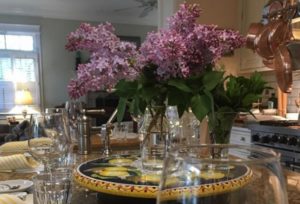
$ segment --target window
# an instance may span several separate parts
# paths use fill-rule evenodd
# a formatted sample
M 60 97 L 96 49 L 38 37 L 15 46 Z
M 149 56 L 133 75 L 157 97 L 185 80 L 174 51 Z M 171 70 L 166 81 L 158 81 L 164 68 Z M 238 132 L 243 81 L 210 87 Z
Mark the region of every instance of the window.
M 39 76 L 40 38 L 39 26 L 33 25 L 0 24 L 0 113 L 8 112 L 14 108 L 16 104 L 16 93 L 20 90 L 26 90 L 30 92 L 32 96 L 32 106 L 37 108 L 40 107 L 40 99 Z

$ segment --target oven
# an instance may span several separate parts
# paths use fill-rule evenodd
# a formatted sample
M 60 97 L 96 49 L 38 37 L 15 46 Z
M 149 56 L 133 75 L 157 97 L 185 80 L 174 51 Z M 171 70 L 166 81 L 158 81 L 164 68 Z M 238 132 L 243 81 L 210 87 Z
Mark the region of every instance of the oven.
M 298 121 L 278 121 L 262 121 L 258 124 L 252 124 L 248 126 L 251 131 L 251 143 L 255 145 L 267 147 L 271 148 L 281 153 L 281 162 L 284 167 L 294 171 L 300 172 L 300 126 L 298 125 Z

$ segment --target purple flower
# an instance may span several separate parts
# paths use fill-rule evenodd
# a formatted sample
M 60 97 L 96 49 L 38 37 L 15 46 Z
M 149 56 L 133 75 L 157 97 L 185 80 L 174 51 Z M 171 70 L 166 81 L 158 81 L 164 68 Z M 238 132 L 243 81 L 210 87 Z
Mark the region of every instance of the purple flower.
M 178 12 L 169 19 L 169 28 L 160 30 L 155 33 L 149 33 L 145 41 L 140 48 L 140 55 L 138 58 L 138 63 L 139 69 L 147 68 L 146 64 L 151 64 L 156 66 L 157 79 L 167 80 L 171 78 L 187 78 L 197 74 L 201 74 L 208 65 L 212 65 L 226 53 L 244 45 L 245 41 L 243 37 L 237 32 L 229 30 L 223 30 L 219 29 L 215 26 L 207 25 L 200 25 L 195 22 L 200 15 L 200 8 L 195 3 L 194 5 L 182 4 Z
M 103 89 L 112 88 L 122 79 L 129 80 L 138 80 L 144 70 L 150 67 L 155 69 L 156 78 L 161 82 L 167 82 L 167 80 L 174 78 L 180 78 L 185 79 L 195 75 L 201 74 L 208 66 L 213 65 L 226 53 L 245 45 L 245 39 L 237 32 L 231 30 L 219 29 L 215 26 L 209 25 L 200 25 L 195 22 L 200 15 L 201 11 L 198 5 L 182 4 L 179 10 L 173 16 L 168 19 L 169 27 L 166 29 L 162 29 L 157 32 L 150 32 L 138 51 L 133 43 L 122 42 L 114 33 L 114 28 L 110 23 L 106 23 L 95 26 L 85 23 L 81 24 L 79 28 L 68 35 L 67 40 L 66 49 L 70 51 L 81 50 L 87 50 L 90 54 L 90 62 L 79 66 L 76 79 L 72 79 L 68 87 L 69 95 L 73 98 L 77 98 L 85 94 L 89 91 L 94 91 Z
M 86 50 L 90 52 L 90 63 L 82 64 L 78 67 L 77 78 L 72 80 L 71 81 L 68 87 L 69 94 L 71 98 L 77 98 L 85 94 L 89 91 L 95 91 L 114 87 L 117 82 L 121 79 L 126 79 L 131 80 L 135 79 L 138 74 L 134 68 L 131 62 L 137 55 L 136 47 L 134 44 L 126 42 L 121 42 L 119 38 L 113 33 L 114 29 L 111 24 L 107 23 L 98 25 L 96 28 L 88 24 L 84 23 L 74 32 L 71 33 L 68 37 L 68 42 L 65 48 L 71 51 L 78 50 Z

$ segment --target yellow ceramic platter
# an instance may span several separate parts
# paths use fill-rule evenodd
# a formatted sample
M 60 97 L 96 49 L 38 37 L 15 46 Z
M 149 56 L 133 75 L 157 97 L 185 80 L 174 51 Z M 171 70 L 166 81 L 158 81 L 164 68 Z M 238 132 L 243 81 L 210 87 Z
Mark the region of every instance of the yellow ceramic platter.
M 106 158 L 102 158 L 86 162 L 78 166 L 74 172 L 74 180 L 79 184 L 91 190 L 111 195 L 120 196 L 142 198 L 156 198 L 158 190 L 158 185 L 160 181 L 160 173 L 151 173 L 143 174 L 136 164 L 139 161 L 137 156 L 127 155 L 119 155 Z M 168 185 L 174 185 L 175 187 L 164 191 L 161 195 L 163 199 L 173 199 L 182 194 L 191 195 L 196 195 L 200 197 L 233 191 L 242 187 L 250 181 L 252 177 L 252 172 L 250 168 L 246 166 L 237 166 L 226 169 L 224 172 L 219 172 L 203 171 L 199 178 L 204 183 L 200 185 L 189 187 L 179 186 L 184 182 L 180 182 L 180 178 L 175 178 L 170 181 Z M 236 174 L 233 178 L 229 179 L 226 175 L 230 172 Z

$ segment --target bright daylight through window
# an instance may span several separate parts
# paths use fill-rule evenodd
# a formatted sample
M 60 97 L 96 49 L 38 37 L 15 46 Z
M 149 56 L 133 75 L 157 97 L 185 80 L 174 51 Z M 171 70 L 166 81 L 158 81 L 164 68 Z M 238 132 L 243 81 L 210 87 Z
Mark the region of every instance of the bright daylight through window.
M 31 25 L 0 24 L 0 113 L 10 112 L 18 106 L 21 105 L 29 105 L 34 108 L 40 107 L 39 69 L 40 46 L 40 37 L 39 26 Z M 19 99 L 20 92 L 26 92 L 26 95 L 30 94 L 30 100 L 26 99 Z M 21 94 L 22 97 L 25 94 Z

